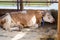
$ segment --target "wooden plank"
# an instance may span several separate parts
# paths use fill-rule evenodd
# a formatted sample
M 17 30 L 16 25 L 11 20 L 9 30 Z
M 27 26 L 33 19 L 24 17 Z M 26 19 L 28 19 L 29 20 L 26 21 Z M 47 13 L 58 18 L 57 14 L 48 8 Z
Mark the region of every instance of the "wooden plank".
M 46 0 L 22 0 L 25 1 L 48 1 Z M 57 0 L 47 0 L 50 1 L 59 1 Z
M 17 1 L 15 0 L 0 0 L 1 1 Z
M 58 11 L 58 39 L 56 40 L 60 40 L 60 0 L 59 0 L 59 4 Z
M 17 11 L 19 11 L 19 2 L 18 4 L 19 0 L 17 0 Z
M 58 3 L 58 1 L 23 1 L 23 3 Z M 1 2 L 9 2 L 7 3 L 12 2 L 17 3 L 17 1 L 0 1 Z M 20 4 L 20 1 L 19 2 Z

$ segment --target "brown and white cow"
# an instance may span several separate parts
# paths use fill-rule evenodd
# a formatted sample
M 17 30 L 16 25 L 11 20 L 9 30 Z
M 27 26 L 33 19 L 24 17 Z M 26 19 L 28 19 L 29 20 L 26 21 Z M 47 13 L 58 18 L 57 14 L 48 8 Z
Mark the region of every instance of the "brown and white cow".
M 1 22 L 0 25 L 3 21 L 3 28 L 5 28 L 7 30 L 11 31 L 12 29 L 10 28 L 14 28 L 12 27 L 16 26 L 19 28 L 28 27 L 34 26 L 36 24 L 41 24 L 42 20 L 42 16 L 44 20 L 44 21 L 52 23 L 54 20 L 54 19 L 51 14 L 47 11 L 35 10 L 27 10 L 27 12 L 22 12 L 24 11 L 20 12 L 16 12 L 6 13 L 7 17 L 6 15 L 4 18 L 3 17 Z M 44 16 L 43 17 L 43 15 L 44 15 Z

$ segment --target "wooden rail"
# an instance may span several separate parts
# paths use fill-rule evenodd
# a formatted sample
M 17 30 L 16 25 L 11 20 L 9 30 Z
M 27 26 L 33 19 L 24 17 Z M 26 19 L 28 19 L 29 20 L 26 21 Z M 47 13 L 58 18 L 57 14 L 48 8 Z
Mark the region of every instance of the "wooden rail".
M 22 1 L 24 3 L 58 3 L 58 1 Z M 13 3 L 11 2 L 16 3 L 17 3 L 17 1 L 0 1 L 1 2 L 5 2 L 10 3 L 8 2 Z M 21 1 L 18 2 L 19 4 L 20 2 Z

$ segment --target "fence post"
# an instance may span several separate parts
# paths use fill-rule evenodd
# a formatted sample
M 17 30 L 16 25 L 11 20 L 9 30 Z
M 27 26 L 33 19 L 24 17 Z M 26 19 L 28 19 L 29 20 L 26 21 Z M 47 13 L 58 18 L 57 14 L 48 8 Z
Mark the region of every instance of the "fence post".
M 24 10 L 23 9 L 23 0 L 20 0 L 20 11 Z

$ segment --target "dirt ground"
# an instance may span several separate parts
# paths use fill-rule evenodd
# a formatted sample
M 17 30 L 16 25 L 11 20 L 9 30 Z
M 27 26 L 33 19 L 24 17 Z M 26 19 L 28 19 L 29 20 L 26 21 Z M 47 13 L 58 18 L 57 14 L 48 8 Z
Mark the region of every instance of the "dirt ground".
M 10 32 L 3 30 L 0 28 L 0 40 L 49 40 L 47 38 L 51 37 L 51 38 L 55 38 L 55 40 L 56 40 L 57 35 L 57 31 L 55 27 L 56 27 L 56 25 L 52 25 L 48 23 L 49 24 L 45 24 L 43 27 L 37 28 L 25 28 L 20 31 L 14 31 Z M 51 39 L 51 40 L 52 40 L 53 39 Z

